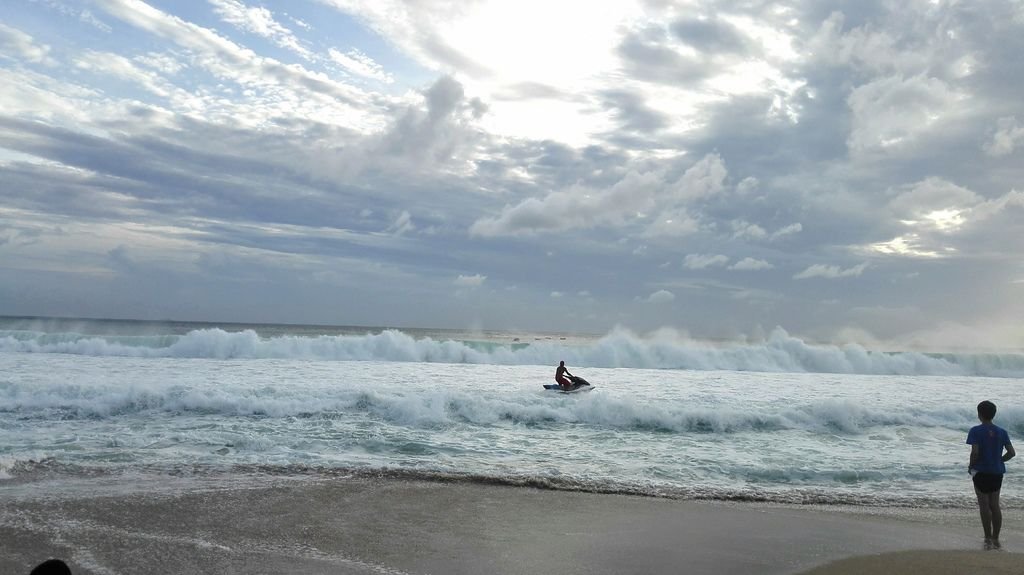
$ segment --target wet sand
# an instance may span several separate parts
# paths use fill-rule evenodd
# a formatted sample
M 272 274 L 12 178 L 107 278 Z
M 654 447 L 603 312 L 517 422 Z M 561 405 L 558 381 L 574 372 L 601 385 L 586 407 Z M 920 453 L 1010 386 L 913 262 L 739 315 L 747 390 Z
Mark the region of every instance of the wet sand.
M 1021 531 L 1008 529 L 1022 524 L 1021 510 L 1006 510 L 1002 551 L 983 551 L 976 518 L 970 510 L 882 510 L 685 501 L 472 484 L 397 480 L 338 479 L 324 480 L 247 477 L 222 480 L 124 478 L 60 479 L 21 484 L 0 482 L 0 573 L 28 573 L 32 566 L 52 556 L 66 560 L 75 574 L 190 573 L 437 574 L 546 574 L 573 575 L 691 573 L 756 574 L 899 572 L 903 573 L 1022 572 L 1024 557 L 1013 552 L 1024 548 Z

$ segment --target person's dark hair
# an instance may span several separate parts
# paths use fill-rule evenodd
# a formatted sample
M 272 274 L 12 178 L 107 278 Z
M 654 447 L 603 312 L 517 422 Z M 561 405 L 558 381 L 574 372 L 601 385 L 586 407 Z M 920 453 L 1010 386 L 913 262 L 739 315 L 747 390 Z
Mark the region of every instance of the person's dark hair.
M 71 575 L 71 571 L 67 564 L 58 559 L 49 559 L 35 567 L 30 573 L 30 575 Z
M 979 403 L 977 407 L 978 414 L 982 419 L 990 420 L 995 417 L 997 409 L 995 404 L 990 401 L 986 400 Z
M 560 361 L 560 366 L 564 366 L 564 361 Z

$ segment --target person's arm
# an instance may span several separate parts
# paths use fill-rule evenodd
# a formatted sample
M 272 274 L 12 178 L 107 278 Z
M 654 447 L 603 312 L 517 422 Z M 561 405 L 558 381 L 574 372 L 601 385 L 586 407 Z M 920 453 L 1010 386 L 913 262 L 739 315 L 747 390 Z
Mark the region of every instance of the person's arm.
M 1005 462 L 1015 457 L 1015 451 L 1011 443 L 1007 443 L 1005 446 L 1006 453 L 1002 457 L 1002 461 Z
M 969 470 L 972 469 L 977 462 L 980 452 L 978 444 L 971 444 L 971 452 L 969 460 Z

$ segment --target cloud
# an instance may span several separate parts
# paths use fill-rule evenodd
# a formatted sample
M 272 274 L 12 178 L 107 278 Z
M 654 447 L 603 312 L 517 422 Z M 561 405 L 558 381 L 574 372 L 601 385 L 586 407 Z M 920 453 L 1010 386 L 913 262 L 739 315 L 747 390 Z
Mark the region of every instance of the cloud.
M 474 288 L 482 286 L 487 277 L 480 274 L 475 274 L 471 276 L 462 275 L 460 274 L 454 281 L 455 285 L 462 287 L 469 287 Z
M 733 231 L 732 237 L 735 239 L 758 240 L 765 239 L 768 235 L 765 229 L 759 225 L 748 222 L 744 220 L 736 220 L 731 223 Z
M 416 105 L 408 105 L 380 137 L 378 149 L 372 151 L 369 161 L 373 161 L 373 156 L 380 153 L 410 161 L 417 167 L 435 167 L 452 161 L 465 149 L 471 148 L 478 136 L 474 123 L 484 111 L 484 105 L 476 99 L 466 99 L 463 87 L 459 82 L 448 76 L 442 76 L 423 92 L 426 109 Z
M 308 60 L 313 59 L 313 54 L 302 45 L 294 33 L 275 19 L 272 12 L 264 7 L 250 7 L 237 0 L 208 0 L 213 6 L 216 13 L 225 21 L 243 30 L 271 40 L 277 45 L 293 51 Z
M 852 114 L 852 128 L 847 143 L 851 153 L 882 152 L 914 143 L 932 128 L 938 126 L 955 114 L 956 105 L 966 97 L 943 79 L 920 75 L 908 78 L 892 76 L 875 79 L 853 90 L 847 100 Z
M 621 129 L 644 133 L 655 132 L 667 126 L 669 121 L 665 114 L 648 106 L 641 94 L 620 89 L 606 91 L 603 95 L 605 99 L 605 108 L 611 110 L 620 123 Z
M 803 227 L 801 223 L 795 223 L 776 230 L 770 236 L 770 240 L 776 240 L 786 236 L 796 234 L 802 231 Z
M 793 276 L 794 279 L 805 279 L 819 277 L 829 279 L 835 279 L 849 277 L 859 277 L 869 264 L 865 262 L 849 268 L 843 269 L 838 266 L 819 264 L 814 264 L 803 271 Z
M 728 269 L 740 271 L 749 271 L 773 269 L 775 266 L 765 260 L 746 257 L 731 266 Z
M 877 242 L 868 246 L 871 251 L 891 256 L 938 258 L 970 253 L 981 249 L 989 254 L 1006 253 L 1015 245 L 1016 224 L 1004 219 L 1024 205 L 1020 199 L 1024 193 L 1012 191 L 998 197 L 986 200 L 973 191 L 939 178 L 929 178 L 919 182 L 901 187 L 890 201 L 887 207 L 899 223 L 900 233 L 890 240 Z M 989 218 L 994 218 L 1000 223 L 993 225 Z
M 670 26 L 672 33 L 680 40 L 695 50 L 703 52 L 712 52 L 743 53 L 747 51 L 749 41 L 743 33 L 727 21 L 716 18 L 687 18 L 675 21 Z
M 711 267 L 723 266 L 730 261 L 728 257 L 720 254 L 716 255 L 706 254 L 688 254 L 684 259 L 683 265 L 687 268 L 696 270 Z
M 40 64 L 53 65 L 54 61 L 49 55 L 51 49 L 48 45 L 36 43 L 32 36 L 0 22 L 0 58 L 22 59 L 32 63 Z
M 679 178 L 666 182 L 667 174 L 662 166 L 645 171 L 631 170 L 610 186 L 599 188 L 577 184 L 551 193 L 540 199 L 531 197 L 513 206 L 506 206 L 497 217 L 483 217 L 474 222 L 469 231 L 471 235 L 489 236 L 533 234 L 544 232 L 555 232 L 598 227 L 635 228 L 638 234 L 653 237 L 671 237 L 691 233 L 697 229 L 697 222 L 687 212 L 688 206 L 720 192 L 723 188 L 727 173 L 723 160 L 716 154 L 709 154 L 689 167 Z
M 350 73 L 367 78 L 390 84 L 394 82 L 393 76 L 383 70 L 382 66 L 358 49 L 351 49 L 347 53 L 343 53 L 334 48 L 330 48 L 328 52 L 330 59 Z
M 980 199 L 975 193 L 967 189 L 942 179 L 932 177 L 910 185 L 902 187 L 894 198 L 890 201 L 889 206 L 897 217 L 904 219 L 917 219 L 926 217 L 930 214 L 945 210 L 963 210 L 977 203 Z
M 658 304 L 665 304 L 674 301 L 675 295 L 671 292 L 663 289 L 652 293 L 646 299 L 647 303 Z
M 471 235 L 490 236 L 530 234 L 603 226 L 620 226 L 635 218 L 637 213 L 652 207 L 655 190 L 661 185 L 660 174 L 652 172 L 642 173 L 631 171 L 613 185 L 603 190 L 597 190 L 577 185 L 562 191 L 556 191 L 543 198 L 529 198 L 514 206 L 506 206 L 498 217 L 485 217 L 474 222 L 469 231 Z
M 902 44 L 897 33 L 883 28 L 876 27 L 869 23 L 844 31 L 846 16 L 841 12 L 832 12 L 820 25 L 813 36 L 808 42 L 807 49 L 819 63 L 827 66 L 846 67 L 864 75 L 879 75 L 897 72 L 908 74 L 926 67 L 930 58 L 926 46 L 919 45 L 907 46 Z
M 998 157 L 1006 156 L 1014 152 L 1015 148 L 1020 142 L 1024 142 L 1024 124 L 1019 123 L 1015 116 L 999 118 L 997 127 L 990 141 L 984 144 L 983 148 L 986 153 L 991 156 Z
M 110 26 L 100 20 L 87 8 L 81 8 L 65 5 L 59 0 L 31 0 L 32 2 L 42 4 L 47 8 L 59 12 L 62 16 L 74 18 L 81 22 L 89 25 L 105 33 L 110 33 L 112 30 Z
M 387 229 L 388 232 L 397 235 L 402 235 L 416 229 L 416 227 L 413 223 L 409 211 L 403 211 Z
M 659 0 L 594 7 L 582 1 L 517 3 L 326 0 L 295 13 L 316 26 L 300 25 L 282 0 L 211 0 L 189 8 L 185 3 L 96 0 L 87 6 L 118 31 L 105 35 L 73 2 L 36 0 L 0 27 L 0 243 L 5 311 L 125 311 L 118 302 L 137 301 L 130 313 L 164 313 L 172 301 L 189 315 L 294 321 L 321 316 L 340 296 L 354 304 L 331 321 L 462 327 L 482 320 L 486 325 L 600 331 L 619 321 L 641 330 L 678 320 L 700 337 L 731 337 L 775 323 L 823 339 L 840 328 L 863 329 L 884 338 L 947 321 L 977 326 L 984 316 L 1018 316 L 1024 229 L 1024 168 L 1020 163 L 1024 43 L 1017 6 L 993 1 L 969 14 L 957 3 L 849 3 L 836 10 L 811 3 L 673 6 Z M 452 286 L 458 278 L 501 278 L 504 297 L 466 307 L 469 286 Z M 686 318 L 668 318 L 646 302 L 657 288 L 686 293 Z M 871 290 L 859 281 L 791 281 L 857 275 L 860 261 L 871 262 Z M 573 300 L 582 288 L 600 295 L 567 307 L 548 297 L 553 291 Z M 249 280 L 254 284 L 247 296 L 230 295 Z M 582 41 L 564 46 L 569 26 Z
M 366 94 L 351 86 L 335 81 L 323 74 L 311 71 L 299 65 L 287 65 L 275 59 L 261 56 L 210 30 L 159 10 L 137 0 L 98 0 L 99 5 L 112 15 L 133 26 L 170 41 L 192 52 L 195 56 L 194 62 L 215 76 L 252 88 L 263 88 L 270 84 L 282 85 L 312 98 L 316 98 L 321 106 L 332 106 L 347 105 L 357 109 L 366 107 L 371 103 Z

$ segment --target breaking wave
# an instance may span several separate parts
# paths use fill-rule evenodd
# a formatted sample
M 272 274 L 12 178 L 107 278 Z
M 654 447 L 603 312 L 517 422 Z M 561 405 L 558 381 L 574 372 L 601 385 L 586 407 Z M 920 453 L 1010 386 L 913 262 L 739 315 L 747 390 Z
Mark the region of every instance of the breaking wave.
M 193 330 L 183 335 L 101 336 L 73 333 L 48 333 L 19 330 L 0 330 L 0 352 L 51 353 L 103 356 L 233 359 L 284 359 L 458 363 L 508 365 L 550 365 L 561 360 L 583 367 L 835 373 L 853 374 L 1024 377 L 1024 353 L 953 353 L 935 354 L 909 351 L 891 352 L 871 351 L 859 345 L 813 345 L 776 328 L 764 343 L 716 345 L 683 340 L 669 333 L 643 337 L 619 328 L 596 340 L 579 343 L 541 341 L 528 344 L 462 340 L 417 338 L 396 329 L 362 335 L 339 335 L 262 337 L 252 330 L 230 331 L 213 328 Z
M 928 409 L 871 406 L 848 400 L 822 400 L 780 408 L 744 408 L 672 403 L 654 404 L 637 398 L 592 396 L 569 402 L 553 402 L 544 392 L 524 393 L 516 391 L 483 395 L 470 391 L 453 390 L 387 391 L 337 385 L 316 390 L 286 386 L 246 389 L 228 386 L 199 389 L 176 386 L 134 384 L 130 386 L 61 384 L 40 388 L 25 384 L 0 382 L 0 414 L 11 413 L 21 420 L 98 420 L 138 415 L 156 418 L 183 415 L 284 418 L 307 421 L 314 426 L 325 420 L 368 420 L 421 429 L 440 429 L 465 425 L 488 427 L 507 424 L 533 426 L 580 424 L 596 429 L 653 433 L 707 434 L 762 433 L 795 430 L 824 435 L 873 433 L 902 434 L 907 429 L 942 428 L 964 430 L 977 423 L 974 411 L 968 406 L 935 407 Z M 1024 433 L 1024 412 L 1014 406 L 999 410 L 1000 423 L 1016 436 Z

